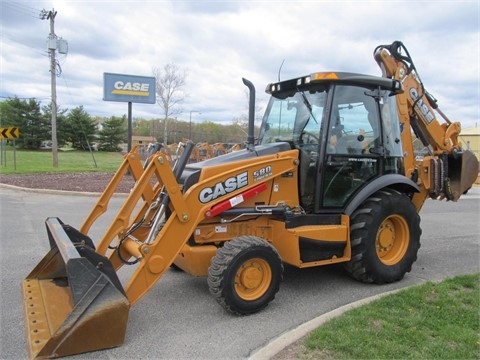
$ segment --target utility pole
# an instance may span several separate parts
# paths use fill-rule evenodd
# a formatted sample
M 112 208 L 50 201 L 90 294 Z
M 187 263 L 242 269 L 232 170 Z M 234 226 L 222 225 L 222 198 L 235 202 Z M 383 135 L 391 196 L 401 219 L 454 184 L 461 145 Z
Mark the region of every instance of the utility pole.
M 57 111 L 56 88 L 56 61 L 55 56 L 57 45 L 57 38 L 55 34 L 54 27 L 54 22 L 57 12 L 53 9 L 48 12 L 44 10 L 41 11 L 40 16 L 42 20 L 47 19 L 50 21 L 50 33 L 48 39 L 48 48 L 50 55 L 51 88 L 51 119 L 52 141 L 52 145 L 53 167 L 58 167 L 58 158 L 57 135 Z

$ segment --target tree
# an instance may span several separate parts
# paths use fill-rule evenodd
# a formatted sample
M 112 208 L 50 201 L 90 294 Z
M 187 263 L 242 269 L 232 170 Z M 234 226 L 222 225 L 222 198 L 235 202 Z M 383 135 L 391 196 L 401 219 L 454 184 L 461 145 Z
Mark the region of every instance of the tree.
M 171 63 L 166 65 L 165 65 L 163 69 L 155 68 L 152 69 L 152 73 L 156 80 L 156 92 L 158 105 L 162 108 L 165 122 L 164 123 L 164 144 L 168 144 L 168 119 L 173 115 L 181 113 L 182 110 L 180 106 L 186 96 L 182 89 L 185 84 L 186 72 L 178 68 L 177 64 Z
M 67 125 L 66 114 L 69 109 L 61 109 L 57 106 L 57 116 L 56 120 L 57 124 L 57 145 L 60 147 L 66 144 Z M 52 105 L 50 103 L 42 107 L 42 113 L 43 121 L 49 129 L 48 135 L 48 139 L 51 139 L 51 111 Z
M 78 149 L 88 150 L 87 140 L 90 146 L 95 139 L 97 124 L 95 120 L 91 118 L 89 114 L 83 109 L 83 105 L 75 108 L 70 111 L 66 118 L 66 124 L 67 122 L 66 131 L 67 139 L 71 142 L 73 148 Z
M 21 100 L 16 97 L 2 102 L 1 108 L 0 123 L 2 127 L 8 127 L 13 126 L 19 128 L 20 133 L 20 137 L 17 141 L 20 147 L 28 149 L 38 149 L 42 141 L 49 139 L 49 135 L 51 132 L 51 127 L 48 122 L 45 123 L 40 110 L 40 103 L 33 98 L 26 100 Z
M 113 116 L 111 118 L 107 119 L 102 122 L 102 128 L 99 132 L 99 136 L 100 150 L 109 151 L 117 151 L 121 150 L 119 144 L 126 141 L 126 129 L 125 125 L 127 121 L 125 114 L 122 118 Z
M 206 141 L 210 143 L 215 143 L 224 142 L 225 140 L 224 132 L 225 126 L 211 121 L 204 121 L 200 127 L 201 131 L 200 136 L 201 134 L 200 140 Z
M 159 120 L 148 120 L 141 118 L 133 118 L 132 125 L 133 131 L 133 135 L 138 136 L 153 136 L 154 131 L 154 123 Z M 157 123 L 157 127 L 158 129 L 158 125 Z

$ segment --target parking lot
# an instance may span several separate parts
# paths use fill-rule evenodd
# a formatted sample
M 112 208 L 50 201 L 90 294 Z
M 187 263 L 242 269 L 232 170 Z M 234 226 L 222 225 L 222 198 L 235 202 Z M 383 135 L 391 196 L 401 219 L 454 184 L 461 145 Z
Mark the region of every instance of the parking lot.
M 286 266 L 283 283 L 274 301 L 263 311 L 255 315 L 238 317 L 227 314 L 212 298 L 204 278 L 194 278 L 181 272 L 169 271 L 145 297 L 131 309 L 125 343 L 121 347 L 72 357 L 76 359 L 239 359 L 246 358 L 272 340 L 305 322 L 339 307 L 374 295 L 430 280 L 435 281 L 452 276 L 480 271 L 479 260 L 479 220 L 480 188 L 475 187 L 457 203 L 428 200 L 422 212 L 422 245 L 412 271 L 401 282 L 382 286 L 362 284 L 353 280 L 346 275 L 341 266 L 334 266 L 301 270 Z M 20 283 L 49 249 L 44 223 L 46 216 L 56 216 L 75 227 L 79 227 L 96 198 L 85 196 L 71 196 L 14 190 L 2 187 L 0 191 L 2 240 L 1 263 L 1 337 L 2 359 L 21 359 L 27 357 L 21 300 Z M 100 236 L 108 223 L 108 217 L 92 229 L 92 239 Z

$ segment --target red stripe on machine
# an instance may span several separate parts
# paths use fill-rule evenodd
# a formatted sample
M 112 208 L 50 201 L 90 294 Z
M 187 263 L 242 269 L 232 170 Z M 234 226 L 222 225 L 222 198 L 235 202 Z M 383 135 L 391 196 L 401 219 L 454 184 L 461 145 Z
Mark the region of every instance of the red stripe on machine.
M 240 194 L 222 202 L 214 206 L 209 210 L 206 211 L 205 215 L 208 219 L 216 216 L 231 208 L 260 193 L 264 191 L 268 188 L 267 187 L 266 183 L 261 183 L 263 184 L 258 185 Z

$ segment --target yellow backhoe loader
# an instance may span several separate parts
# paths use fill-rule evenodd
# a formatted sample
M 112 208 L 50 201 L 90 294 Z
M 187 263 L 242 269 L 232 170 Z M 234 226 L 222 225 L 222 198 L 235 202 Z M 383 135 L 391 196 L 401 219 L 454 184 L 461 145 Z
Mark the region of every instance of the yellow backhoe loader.
M 124 341 L 130 306 L 140 300 L 172 266 L 195 276 L 205 276 L 211 293 L 219 304 L 233 314 L 251 314 L 263 309 L 273 300 L 280 286 L 284 263 L 303 268 L 343 263 L 348 274 L 362 282 L 382 284 L 401 280 L 417 258 L 421 235 L 419 211 L 427 198 L 457 201 L 477 178 L 479 162 L 472 153 L 461 148 L 458 139 L 461 124 L 449 120 L 438 108 L 436 100 L 426 91 L 404 44 L 397 42 L 375 48 L 374 57 L 383 71 L 382 77 L 342 72 L 320 72 L 268 85 L 266 91 L 271 97 L 266 110 L 258 139 L 254 139 L 254 111 L 255 87 L 247 80 L 242 80 L 250 91 L 249 128 L 246 148 L 196 163 L 187 163 L 195 146 L 188 141 L 173 168 L 163 152 L 154 153 L 144 165 L 135 150 L 126 155 L 123 163 L 78 231 L 54 217 L 45 220 L 51 249 L 22 283 L 27 342 L 30 358 L 51 358 L 118 346 Z M 137 181 L 101 238 L 94 241 L 89 237 L 90 228 L 107 210 L 111 198 L 126 173 Z M 134 268 L 125 284 L 119 280 L 118 272 L 124 265 Z M 420 139 L 427 151 L 420 156 L 413 147 L 414 138 Z

